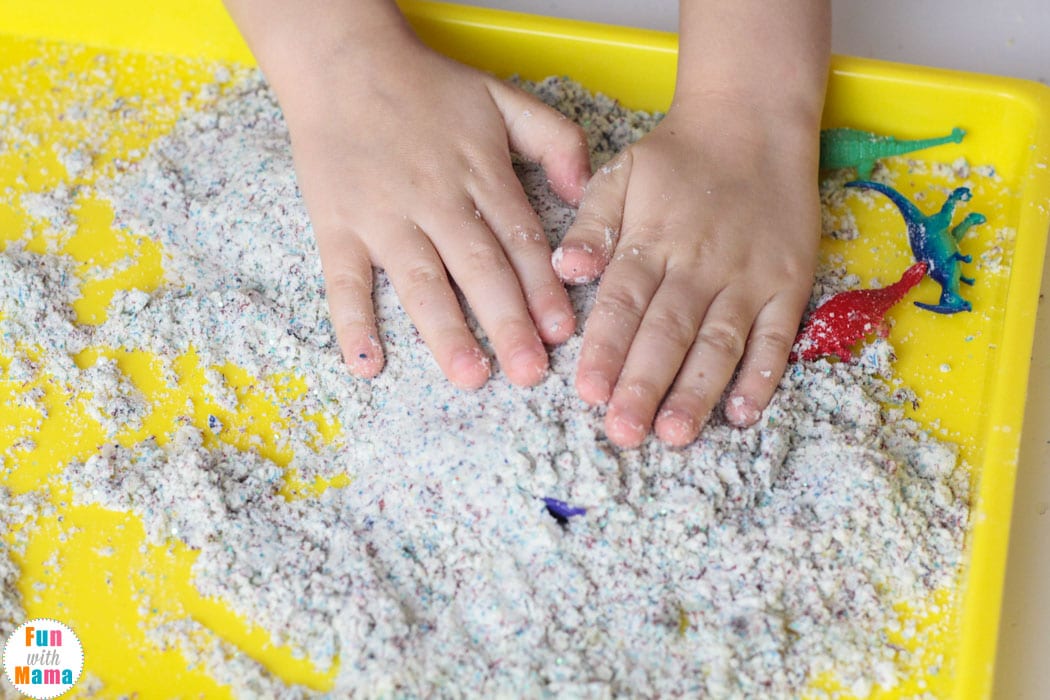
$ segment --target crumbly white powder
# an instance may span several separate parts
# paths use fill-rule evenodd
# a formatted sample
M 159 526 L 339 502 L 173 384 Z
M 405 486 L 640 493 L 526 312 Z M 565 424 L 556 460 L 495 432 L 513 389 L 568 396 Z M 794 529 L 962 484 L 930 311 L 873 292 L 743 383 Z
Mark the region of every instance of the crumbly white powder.
M 71 230 L 73 220 L 71 209 L 75 193 L 66 183 L 60 183 L 54 189 L 39 193 L 28 193 L 22 196 L 22 206 L 25 212 L 31 216 L 45 222 L 53 234 L 68 234 Z
M 976 268 L 984 273 L 993 274 L 1006 274 L 1009 270 L 1009 266 L 1006 262 L 1009 256 L 1008 251 L 1012 250 L 1017 231 L 1012 227 L 999 227 L 994 230 L 994 235 L 988 246 L 979 255 L 975 263 Z
M 1 542 L 0 547 L 0 639 L 5 640 L 24 620 L 20 594 L 16 586 L 21 572 L 15 563 L 9 556 L 6 542 Z M 11 497 L 6 488 L 0 487 L 0 525 L 3 525 L 5 532 L 15 524 L 20 523 L 23 515 L 21 507 Z
M 206 112 L 190 114 L 138 164 L 102 187 L 114 203 L 118 223 L 163 244 L 168 283 L 160 289 L 117 294 L 105 322 L 95 328 L 77 324 L 70 305 L 78 294 L 68 258 L 36 255 L 12 243 L 0 258 L 0 329 L 44 350 L 40 370 L 92 392 L 97 382 L 68 357 L 86 346 L 145 349 L 169 361 L 193 348 L 205 367 L 240 366 L 259 379 L 257 389 L 272 394 L 275 376 L 291 373 L 305 377 L 306 393 L 279 401 L 289 428 L 280 445 L 295 453 L 291 465 L 304 479 L 347 473 L 351 484 L 292 501 L 279 494 L 285 471 L 260 455 L 226 446 L 208 450 L 188 417 L 167 444 L 110 445 L 65 471 L 76 501 L 137 512 L 154 544 L 177 539 L 198 550 L 193 584 L 326 669 L 338 660 L 335 695 L 584 697 L 688 695 L 794 697 L 812 676 L 832 668 L 846 687 L 891 686 L 913 659 L 886 640 L 886 632 L 903 624 L 893 606 L 903 600 L 921 608 L 933 591 L 957 583 L 968 511 L 967 476 L 952 445 L 934 440 L 892 406 L 910 398 L 888 387 L 890 346 L 877 340 L 857 363 L 792 365 L 757 427 L 740 430 L 716 415 L 694 446 L 673 451 L 650 439 L 637 450 L 619 451 L 603 438 L 600 413 L 579 402 L 571 385 L 580 336 L 552 351 L 550 375 L 531 390 L 512 387 L 500 373 L 476 393 L 456 391 L 443 377 L 380 272 L 375 291 L 387 366 L 375 381 L 354 380 L 343 366 L 328 320 L 316 247 L 295 183 L 285 126 L 272 95 L 256 74 Z M 652 127 L 655 117 L 630 112 L 565 80 L 547 80 L 533 89 L 587 129 L 597 165 Z M 158 640 L 181 647 L 244 697 L 315 694 L 304 688 L 290 689 L 216 639 L 201 641 L 191 621 L 147 620 Z M 553 244 L 575 213 L 551 194 L 541 168 L 518 163 L 518 170 Z M 326 445 L 306 415 L 333 415 L 344 435 Z M 546 510 L 544 496 L 588 509 L 561 526 Z M 214 372 L 206 390 L 228 407 L 236 397 Z M 575 307 L 585 316 L 594 286 L 571 291 Z M 99 410 L 131 392 L 107 390 Z M 21 354 L 9 341 L 4 354 Z
M 855 240 L 860 234 L 854 215 L 847 205 L 847 200 L 856 190 L 845 188 L 844 184 L 853 178 L 853 173 L 848 170 L 838 170 L 820 181 L 820 187 L 822 236 L 839 240 Z
M 88 414 L 102 425 L 108 438 L 112 438 L 125 429 L 136 430 L 141 427 L 143 418 L 149 413 L 149 404 L 145 398 L 124 373 L 120 371 L 115 360 L 101 356 L 92 366 L 82 372 L 81 379 L 93 392 L 92 401 L 88 402 L 86 410 Z
M 0 484 L 0 532 L 5 533 L 6 539 L 0 539 L 0 640 L 6 641 L 7 637 L 27 619 L 22 605 L 23 601 L 17 586 L 21 572 L 15 561 L 11 558 L 11 554 L 24 555 L 32 525 L 39 517 L 54 514 L 54 506 L 49 503 L 45 494 L 37 492 L 13 496 L 7 488 Z M 14 697 L 14 691 L 7 682 L 4 676 L 0 673 L 0 697 L 8 697 L 4 691 L 10 691 L 10 697 Z

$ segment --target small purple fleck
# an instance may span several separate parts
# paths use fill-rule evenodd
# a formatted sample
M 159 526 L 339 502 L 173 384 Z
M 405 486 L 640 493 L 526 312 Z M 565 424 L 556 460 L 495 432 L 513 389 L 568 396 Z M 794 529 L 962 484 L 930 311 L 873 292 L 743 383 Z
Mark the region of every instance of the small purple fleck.
M 561 500 L 549 497 L 542 497 L 543 500 L 550 515 L 562 525 L 566 524 L 571 517 L 586 514 L 586 509 L 582 507 L 574 507 Z

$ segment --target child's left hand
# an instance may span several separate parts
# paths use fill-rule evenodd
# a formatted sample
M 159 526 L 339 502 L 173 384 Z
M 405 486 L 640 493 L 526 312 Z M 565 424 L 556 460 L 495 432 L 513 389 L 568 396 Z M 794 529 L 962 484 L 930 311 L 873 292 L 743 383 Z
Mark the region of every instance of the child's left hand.
M 738 427 L 753 424 L 768 403 L 780 379 L 812 286 L 820 224 L 817 186 L 818 130 L 808 123 L 740 105 L 705 105 L 703 112 L 674 107 L 654 131 L 598 171 L 589 184 L 575 222 L 554 257 L 557 273 L 569 283 L 592 280 L 604 271 L 597 300 L 586 325 L 576 381 L 579 396 L 591 404 L 609 403 L 605 424 L 608 437 L 623 448 L 639 445 L 653 426 L 658 438 L 677 446 L 693 441 L 738 369 L 726 406 L 726 417 Z

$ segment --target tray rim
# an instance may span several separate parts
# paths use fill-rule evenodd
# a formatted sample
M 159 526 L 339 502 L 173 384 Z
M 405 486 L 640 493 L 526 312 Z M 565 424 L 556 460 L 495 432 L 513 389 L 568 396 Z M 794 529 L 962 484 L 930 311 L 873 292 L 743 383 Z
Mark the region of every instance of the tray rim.
M 995 95 L 1032 113 L 1031 149 L 1022 171 L 1019 199 L 1027 204 L 1020 211 L 999 347 L 999 380 L 990 383 L 988 411 L 1010 430 L 990 430 L 981 475 L 994 457 L 998 488 L 992 489 L 982 477 L 975 495 L 969 557 L 983 566 L 968 566 L 961 612 L 961 643 L 953 688 L 955 697 L 988 697 L 991 693 L 1013 497 L 1030 363 L 1009 361 L 1032 352 L 1037 306 L 1050 214 L 1050 88 L 1030 80 L 837 55 L 832 58 L 832 79 L 857 79 L 943 85 Z M 0 34 L 76 43 L 98 48 L 186 56 L 253 65 L 255 61 L 218 0 L 184 0 L 175 8 L 163 4 L 146 14 L 134 0 L 100 0 L 89 5 L 75 0 L 0 0 L 0 16 L 5 19 Z M 398 0 L 407 17 L 425 38 L 454 41 L 456 37 L 487 32 L 524 40 L 572 42 L 592 48 L 652 56 L 666 68 L 655 92 L 665 91 L 672 83 L 678 38 L 672 33 L 423 0 Z M 1017 265 L 1018 260 L 1035 262 Z

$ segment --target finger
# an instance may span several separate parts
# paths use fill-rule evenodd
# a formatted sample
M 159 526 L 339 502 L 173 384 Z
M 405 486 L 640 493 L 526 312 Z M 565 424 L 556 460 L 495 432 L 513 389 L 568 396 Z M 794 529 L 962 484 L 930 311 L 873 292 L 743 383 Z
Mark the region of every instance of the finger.
M 684 276 L 675 279 L 668 273 L 652 300 L 631 345 L 622 371 L 616 384 L 605 420 L 606 434 L 612 442 L 623 447 L 634 447 L 640 444 L 648 433 L 657 409 L 674 381 L 686 355 L 696 338 L 702 316 L 707 303 L 696 283 Z
M 556 344 L 566 341 L 575 331 L 575 316 L 565 288 L 555 274 L 550 262 L 551 251 L 540 220 L 529 203 L 509 160 L 473 184 L 471 190 L 476 202 L 484 202 L 481 206 L 483 218 L 497 236 L 520 284 L 529 313 L 543 341 L 549 344 Z
M 455 385 L 464 389 L 474 389 L 483 385 L 490 375 L 490 363 L 467 325 L 440 258 L 428 239 L 416 227 L 390 249 L 394 251 L 389 260 L 380 260 L 397 291 L 403 307 L 412 319 L 424 341 L 430 349 L 446 377 Z
M 533 386 L 545 376 L 548 368 L 548 357 L 527 308 L 517 276 L 500 244 L 472 202 L 464 201 L 457 211 L 445 211 L 433 225 L 456 231 L 455 235 L 442 236 L 434 241 L 438 253 L 466 298 L 479 322 L 489 338 L 502 368 L 511 382 L 521 386 Z
M 535 97 L 515 87 L 496 81 L 491 87 L 490 91 L 507 127 L 510 145 L 513 150 L 528 159 L 541 164 L 555 193 L 568 203 L 575 205 L 579 203 L 590 175 L 589 149 L 585 133 L 581 127 Z
M 375 377 L 382 370 L 384 362 L 382 348 L 379 342 L 372 296 L 372 266 L 366 250 L 357 237 L 350 233 L 342 234 L 321 231 L 317 236 L 325 282 L 326 294 L 332 325 L 344 360 L 353 375 L 365 378 Z
M 622 225 L 624 206 L 632 162 L 631 154 L 628 149 L 597 171 L 589 183 L 575 220 L 552 257 L 551 262 L 562 280 L 574 284 L 582 284 L 592 281 L 600 275 L 608 263 L 614 249 Z
M 714 299 L 701 322 L 696 339 L 687 355 L 677 378 L 659 411 L 654 425 L 657 436 L 671 445 L 682 446 L 694 440 L 720 398 L 743 354 L 748 333 L 757 312 L 744 297 L 723 291 Z
M 663 262 L 647 259 L 639 247 L 639 254 L 620 258 L 612 262 L 598 290 L 597 300 L 586 322 L 575 384 L 579 396 L 586 402 L 593 405 L 607 402 L 619 377 L 629 350 L 647 308 L 663 277 Z
M 754 424 L 768 404 L 780 381 L 795 337 L 806 299 L 803 295 L 782 294 L 771 299 L 760 311 L 750 335 L 738 375 L 725 406 L 725 414 L 728 421 L 738 427 L 746 427 Z

